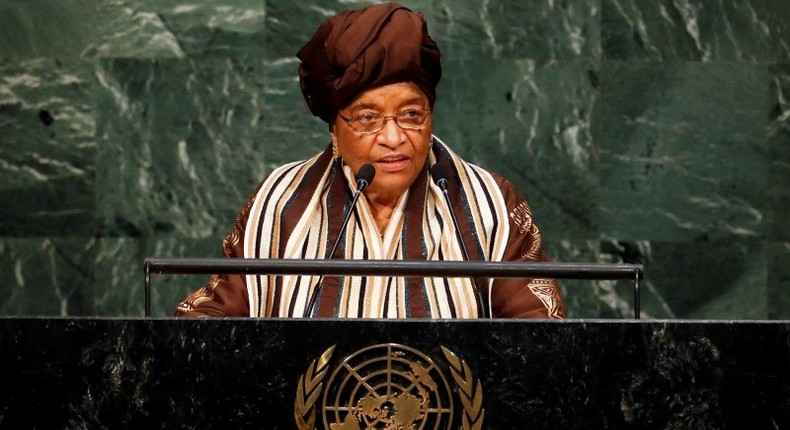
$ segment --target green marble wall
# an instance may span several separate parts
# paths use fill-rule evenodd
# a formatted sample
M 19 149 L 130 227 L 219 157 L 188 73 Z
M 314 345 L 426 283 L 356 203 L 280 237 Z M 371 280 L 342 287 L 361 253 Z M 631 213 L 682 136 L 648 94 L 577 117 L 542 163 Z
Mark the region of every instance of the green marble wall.
M 785 0 L 620 0 L 538 1 L 424 0 L 403 3 L 424 13 L 444 56 L 445 75 L 438 90 L 436 133 L 467 159 L 506 175 L 529 197 L 552 256 L 559 261 L 635 262 L 644 263 L 643 317 L 790 319 L 790 227 L 786 221 L 790 200 L 790 14 Z M 308 113 L 298 90 L 295 53 L 326 16 L 364 1 L 204 0 L 197 2 L 166 0 L 6 0 L 0 3 L 0 295 L 1 315 L 143 315 L 143 259 L 147 257 L 220 257 L 220 242 L 252 188 L 274 165 L 308 156 L 327 144 L 326 126 Z M 566 281 L 563 285 L 570 316 L 616 318 L 633 315 L 630 285 L 608 282 Z M 205 277 L 165 276 L 154 278 L 153 313 L 168 316 L 181 296 L 203 284 Z

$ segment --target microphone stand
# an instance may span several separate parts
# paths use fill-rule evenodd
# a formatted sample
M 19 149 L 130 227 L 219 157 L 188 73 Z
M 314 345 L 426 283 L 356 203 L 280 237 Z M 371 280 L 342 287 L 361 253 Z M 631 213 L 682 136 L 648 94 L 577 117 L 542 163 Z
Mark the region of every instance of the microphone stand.
M 349 210 L 346 214 L 343 221 L 337 238 L 327 258 L 332 260 L 340 241 L 343 236 L 351 215 L 354 211 L 358 200 L 362 193 L 369 185 L 375 175 L 375 170 L 371 164 L 365 164 L 360 169 L 357 175 L 357 189 L 353 197 Z M 306 318 L 312 315 L 320 292 L 323 286 L 323 275 L 322 275 L 310 299 L 303 315 Z
M 447 169 L 443 165 L 435 164 L 431 169 L 431 174 L 436 184 L 441 190 L 449 210 L 458 241 L 465 261 L 470 261 L 469 255 L 459 228 L 459 225 L 449 196 L 448 189 Z M 489 307 L 485 306 L 482 296 L 481 291 L 476 278 L 472 277 L 471 278 L 475 288 L 477 302 L 483 313 L 483 318 L 491 318 L 489 311 Z

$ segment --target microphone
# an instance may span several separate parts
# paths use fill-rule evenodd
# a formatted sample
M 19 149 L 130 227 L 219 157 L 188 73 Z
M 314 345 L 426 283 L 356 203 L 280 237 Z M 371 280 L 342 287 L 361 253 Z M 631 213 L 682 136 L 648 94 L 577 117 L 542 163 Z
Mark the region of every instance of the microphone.
M 370 164 L 366 162 L 359 170 L 356 175 L 357 181 L 356 180 L 357 189 L 354 195 L 349 209 L 344 218 L 336 240 L 327 259 L 332 259 L 343 236 L 351 215 L 353 213 L 358 200 L 363 191 L 370 185 L 375 175 L 375 168 Z M 303 316 L 306 318 L 312 314 L 315 306 L 317 298 L 322 288 L 322 279 L 320 279 L 315 290 L 311 296 L 310 300 Z
M 451 216 L 451 219 L 456 233 L 456 237 L 460 245 L 463 257 L 465 261 L 469 261 L 469 255 L 459 229 L 459 227 L 448 192 L 449 180 L 449 172 L 445 165 L 436 163 L 429 168 L 431 176 L 434 182 L 442 191 Z M 473 276 L 471 279 L 474 285 L 478 307 L 482 310 L 484 318 L 490 318 L 489 309 L 483 305 L 483 301 L 480 289 L 476 279 Z
M 364 164 L 357 173 L 357 188 L 352 201 L 351 206 L 344 219 L 338 236 L 332 250 L 327 258 L 331 259 L 333 257 L 345 230 L 351 214 L 354 209 L 358 199 L 364 189 L 368 187 L 372 181 L 375 175 L 375 168 L 370 164 Z

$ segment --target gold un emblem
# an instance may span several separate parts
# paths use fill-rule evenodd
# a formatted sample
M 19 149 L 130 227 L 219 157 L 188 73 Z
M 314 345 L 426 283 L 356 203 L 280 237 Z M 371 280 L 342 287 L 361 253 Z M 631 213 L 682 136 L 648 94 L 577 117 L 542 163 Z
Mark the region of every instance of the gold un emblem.
M 326 430 L 344 430 L 377 429 L 390 430 L 445 429 L 458 428 L 469 430 L 482 428 L 484 413 L 482 406 L 482 388 L 479 380 L 475 381 L 467 364 L 446 347 L 441 347 L 453 380 L 452 386 L 440 368 L 430 357 L 418 350 L 404 345 L 389 343 L 366 347 L 346 357 L 333 369 L 329 368 L 335 346 L 330 347 L 318 358 L 311 362 L 306 372 L 300 376 L 294 406 L 295 421 L 299 430 L 315 430 L 317 416 Z

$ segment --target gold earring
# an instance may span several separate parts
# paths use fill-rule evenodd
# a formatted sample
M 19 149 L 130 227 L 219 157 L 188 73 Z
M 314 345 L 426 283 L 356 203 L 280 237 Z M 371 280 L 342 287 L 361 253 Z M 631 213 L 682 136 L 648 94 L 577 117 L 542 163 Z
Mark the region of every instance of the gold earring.
M 333 137 L 332 140 L 332 152 L 333 160 L 337 160 L 339 157 L 339 152 L 337 144 L 337 139 Z

